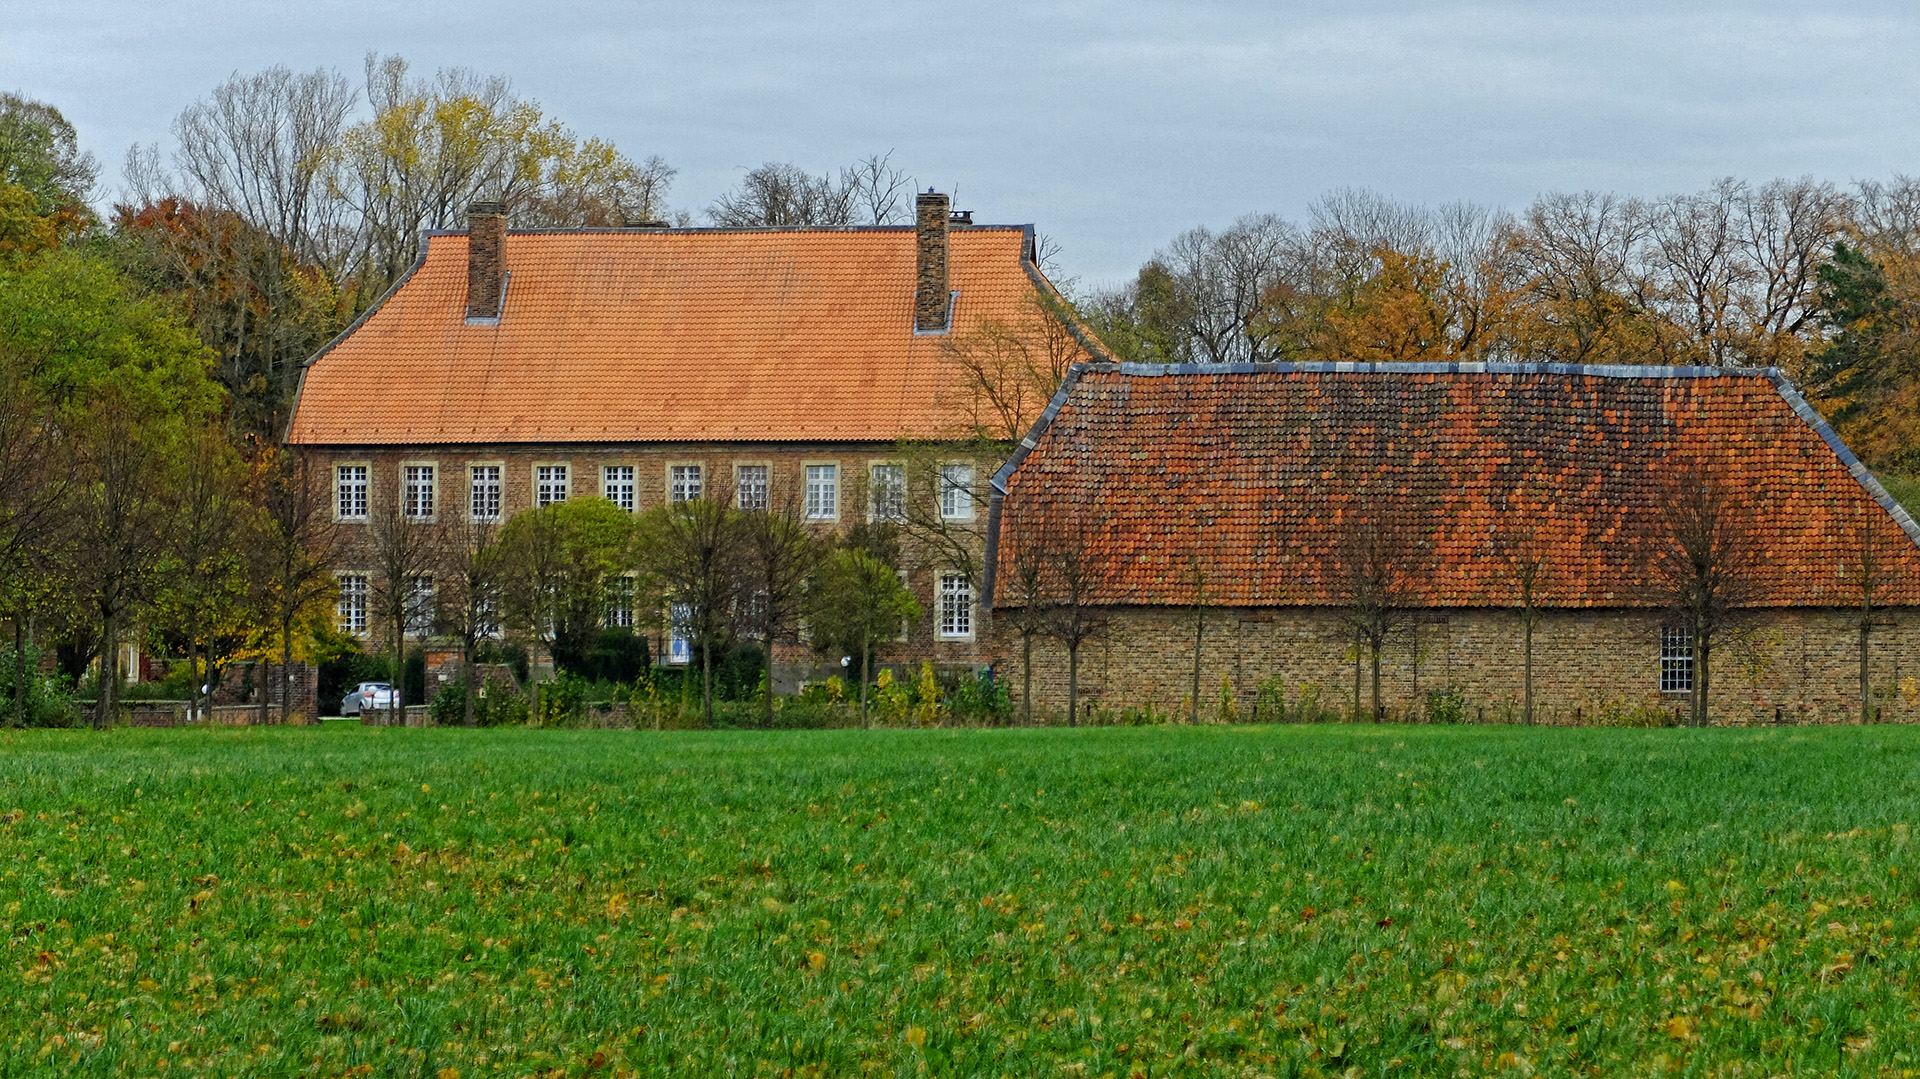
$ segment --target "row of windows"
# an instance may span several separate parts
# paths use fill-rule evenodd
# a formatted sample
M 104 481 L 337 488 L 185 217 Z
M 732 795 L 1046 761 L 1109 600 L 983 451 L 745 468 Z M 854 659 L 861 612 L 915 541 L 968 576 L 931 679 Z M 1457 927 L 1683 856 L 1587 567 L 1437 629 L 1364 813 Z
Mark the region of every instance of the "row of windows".
M 971 640 L 974 630 L 973 588 L 970 580 L 962 574 L 943 574 L 938 583 L 937 632 L 942 640 Z M 365 636 L 369 628 L 370 579 L 363 573 L 343 573 L 338 576 L 337 623 L 343 632 Z M 429 574 L 413 578 L 406 600 L 404 634 L 417 637 L 430 635 L 434 629 L 434 580 Z M 621 581 L 613 588 L 605 618 L 608 625 L 629 628 L 636 624 L 633 582 Z M 687 663 L 690 633 L 684 628 L 691 618 L 687 608 L 676 604 L 669 613 L 670 635 L 667 657 L 668 663 Z M 492 604 L 482 601 L 480 637 L 498 637 L 500 627 L 491 619 Z
M 870 466 L 868 509 L 869 520 L 902 520 L 906 515 L 907 478 L 905 464 L 883 463 Z M 809 520 L 834 521 L 840 517 L 840 466 L 829 463 L 804 465 L 804 512 Z M 407 519 L 432 520 L 437 515 L 438 466 L 432 462 L 402 465 L 402 510 Z M 501 464 L 468 465 L 467 516 L 476 520 L 500 519 L 503 512 L 503 469 Z M 939 511 L 944 520 L 965 521 L 974 518 L 973 467 L 968 464 L 943 464 L 939 470 Z M 336 465 L 336 516 L 342 520 L 365 520 L 369 515 L 370 466 L 362 464 Z M 573 466 L 559 463 L 534 466 L 534 505 L 542 507 L 567 501 L 573 492 Z M 770 467 L 763 464 L 735 466 L 735 501 L 742 510 L 765 510 L 769 507 Z M 600 468 L 600 496 L 629 512 L 639 509 L 635 465 L 605 465 Z M 668 498 L 675 503 L 700 499 L 706 488 L 704 465 L 697 464 L 669 465 L 667 477 Z

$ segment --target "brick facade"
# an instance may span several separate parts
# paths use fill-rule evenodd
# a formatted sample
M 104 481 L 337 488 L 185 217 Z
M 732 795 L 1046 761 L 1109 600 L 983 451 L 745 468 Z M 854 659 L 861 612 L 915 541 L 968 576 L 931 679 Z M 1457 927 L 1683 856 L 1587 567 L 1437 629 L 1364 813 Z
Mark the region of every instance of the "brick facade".
M 1801 608 L 1755 612 L 1742 621 L 1743 643 L 1715 650 L 1709 711 L 1715 724 L 1849 723 L 1859 719 L 1858 611 Z M 1533 633 L 1536 719 L 1555 724 L 1606 722 L 1633 708 L 1686 711 L 1687 695 L 1659 692 L 1661 614 L 1627 610 L 1543 611 Z M 1277 677 L 1296 708 L 1303 687 L 1312 687 L 1323 707 L 1344 712 L 1353 700 L 1355 671 L 1351 634 L 1332 608 L 1238 608 L 1207 611 L 1200 684 L 1202 718 L 1216 715 L 1223 678 L 1230 680 L 1238 714 L 1250 718 L 1261 682 Z M 1452 689 L 1463 696 L 1468 719 L 1518 721 L 1523 697 L 1523 633 L 1516 611 L 1455 609 L 1413 612 L 1382 655 L 1382 697 L 1394 717 L 1419 717 L 1429 690 Z M 1183 711 L 1192 686 L 1194 617 L 1186 608 L 1116 608 L 1108 637 L 1082 647 L 1080 681 L 1083 699 L 1114 709 L 1153 707 L 1164 714 Z M 1870 690 L 1883 722 L 1920 722 L 1920 609 L 1896 608 L 1881 612 L 1870 643 Z M 1068 658 L 1057 641 L 1034 640 L 1035 713 L 1052 716 L 1065 714 Z M 997 626 L 1001 678 L 1016 703 L 1021 692 L 1020 644 L 1003 619 Z M 1361 698 L 1366 707 L 1371 689 L 1362 658 Z
M 337 467 L 356 464 L 367 467 L 372 508 L 399 494 L 406 466 L 435 466 L 434 525 L 467 520 L 471 466 L 492 464 L 501 467 L 501 521 L 534 505 L 539 466 L 567 465 L 570 498 L 601 496 L 604 466 L 633 467 L 636 513 L 668 502 L 674 466 L 700 465 L 706 492 L 734 499 L 736 467 L 765 465 L 769 471 L 769 498 L 775 506 L 790 496 L 805 504 L 807 466 L 836 465 L 837 511 L 833 517 L 810 522 L 824 533 L 843 533 L 869 518 L 869 479 L 873 465 L 906 462 L 893 443 L 809 443 L 697 443 L 450 445 L 415 447 L 325 447 L 306 450 L 328 490 L 329 504 L 338 510 Z M 973 636 L 946 640 L 937 633 L 939 561 L 902 540 L 908 585 L 924 611 L 905 641 L 884 645 L 882 660 L 974 665 L 989 662 L 976 590 Z M 987 483 L 998 461 L 958 453 L 939 462 L 972 465 L 975 500 L 973 520 L 955 523 L 956 530 L 967 532 L 977 560 L 983 556 Z M 334 565 L 337 574 L 371 573 L 370 526 L 361 520 L 342 520 L 342 550 Z M 805 650 L 781 649 L 776 680 L 786 691 L 830 669 Z M 385 637 L 376 617 L 366 638 L 378 648 Z M 931 500 L 931 492 L 914 489 L 907 494 L 915 500 Z M 909 485 L 932 480 L 909 469 Z M 650 643 L 657 661 L 664 642 L 654 638 Z

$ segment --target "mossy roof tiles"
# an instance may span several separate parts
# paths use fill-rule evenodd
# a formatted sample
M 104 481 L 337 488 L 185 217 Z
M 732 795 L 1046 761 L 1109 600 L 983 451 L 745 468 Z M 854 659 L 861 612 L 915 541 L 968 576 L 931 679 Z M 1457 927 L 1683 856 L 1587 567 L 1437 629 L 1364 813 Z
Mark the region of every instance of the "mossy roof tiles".
M 1648 566 L 1671 534 L 1663 503 L 1677 469 L 1700 467 L 1728 486 L 1752 551 L 1760 605 L 1858 606 L 1860 593 L 1845 579 L 1866 541 L 1891 577 L 1879 603 L 1920 604 L 1920 528 L 1894 503 L 1776 372 L 1526 365 L 1288 365 L 1169 369 L 1101 364 L 1079 368 L 1026 450 L 995 479 L 1004 494 L 996 540 L 996 579 L 1010 581 L 1021 545 L 1079 505 L 1096 530 L 1094 545 L 1109 567 L 1096 598 L 1106 604 L 1191 604 L 1196 596 L 1193 565 L 1201 566 L 1210 606 L 1340 605 L 1346 593 L 1340 553 L 1359 521 L 1390 522 L 1405 539 L 1409 605 L 1506 607 L 1515 601 L 1511 538 L 1523 535 L 1547 555 L 1540 602 L 1552 607 L 1647 607 L 1659 603 Z M 1014 602 L 1003 585 L 994 601 Z

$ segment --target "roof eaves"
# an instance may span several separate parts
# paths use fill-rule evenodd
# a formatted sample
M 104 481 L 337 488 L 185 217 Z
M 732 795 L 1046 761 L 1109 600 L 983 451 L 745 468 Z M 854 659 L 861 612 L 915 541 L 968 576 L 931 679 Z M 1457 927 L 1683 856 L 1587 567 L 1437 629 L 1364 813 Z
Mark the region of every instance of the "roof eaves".
M 712 234 L 734 235 L 755 234 L 846 233 L 914 233 L 915 225 L 863 225 L 821 226 L 763 226 L 741 227 L 695 226 L 643 227 L 519 228 L 508 229 L 508 235 L 689 235 Z M 951 224 L 949 232 L 966 232 L 1023 231 L 1032 226 L 979 224 Z M 466 229 L 443 229 L 425 231 L 422 236 L 468 236 Z
M 1340 361 L 1149 364 L 1111 361 L 1095 370 L 1139 377 L 1187 375 L 1325 373 L 1356 374 L 1547 374 L 1626 379 L 1677 379 L 1731 377 L 1772 377 L 1777 373 L 1774 368 L 1646 365 L 1613 365 L 1507 362 L 1420 362 L 1372 363 Z

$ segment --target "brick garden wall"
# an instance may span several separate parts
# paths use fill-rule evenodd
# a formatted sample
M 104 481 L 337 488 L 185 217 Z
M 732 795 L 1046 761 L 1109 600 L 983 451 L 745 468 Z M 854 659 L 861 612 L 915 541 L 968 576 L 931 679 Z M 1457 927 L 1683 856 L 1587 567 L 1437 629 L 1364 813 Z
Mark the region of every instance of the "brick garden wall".
M 1742 724 L 1787 723 L 1850 723 L 1858 718 L 1858 612 L 1820 608 L 1756 613 L 1744 627 L 1746 645 L 1715 650 L 1710 710 L 1715 723 Z M 1536 716 L 1545 723 L 1592 723 L 1628 708 L 1686 709 L 1686 696 L 1659 693 L 1660 614 L 1614 611 L 1543 612 L 1533 637 Z M 1250 717 L 1260 682 L 1278 677 L 1295 703 L 1303 686 L 1316 687 L 1320 704 L 1341 711 L 1351 705 L 1354 682 L 1353 643 L 1337 609 L 1209 610 L 1202 656 L 1202 718 L 1215 714 L 1223 678 L 1229 679 L 1240 717 Z M 1524 646 L 1519 617 L 1509 610 L 1423 611 L 1387 644 L 1382 659 L 1382 699 L 1396 715 L 1418 714 L 1427 691 L 1450 687 L 1464 696 L 1468 719 L 1517 720 L 1523 695 Z M 1082 646 L 1080 691 L 1106 707 L 1181 711 L 1192 687 L 1194 617 L 1186 610 L 1131 608 L 1117 612 L 1109 639 Z M 1920 609 L 1886 611 L 1870 645 L 1870 681 L 1883 721 L 1920 723 Z M 1066 650 L 1044 637 L 1034 642 L 1035 711 L 1050 715 L 1065 713 L 1067 675 Z M 1004 659 L 998 670 L 1017 706 L 1021 691 L 1020 647 L 1003 618 L 996 627 Z M 1367 706 L 1371 685 L 1362 669 L 1362 704 Z

